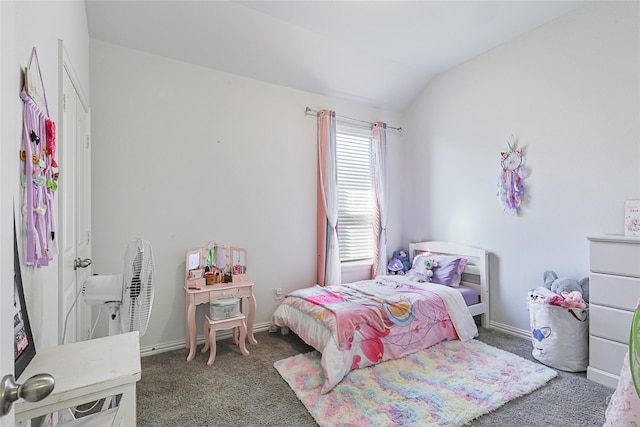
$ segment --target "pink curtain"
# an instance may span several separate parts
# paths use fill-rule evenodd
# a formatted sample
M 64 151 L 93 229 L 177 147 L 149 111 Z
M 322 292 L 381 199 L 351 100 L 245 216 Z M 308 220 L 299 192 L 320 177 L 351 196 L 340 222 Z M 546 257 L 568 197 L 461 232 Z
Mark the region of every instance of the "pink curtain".
M 386 228 L 387 206 L 387 196 L 386 149 L 386 123 L 378 122 L 373 125 L 372 134 L 372 145 L 373 179 L 375 195 L 375 211 L 373 228 L 374 238 L 374 256 L 371 275 L 373 279 L 378 275 L 383 275 L 387 273 L 387 244 Z
M 339 255 L 339 248 L 337 231 L 338 205 L 337 170 L 336 157 L 336 116 L 334 111 L 324 110 L 318 112 L 318 193 L 317 216 L 317 248 L 318 254 L 317 275 L 318 285 L 326 285 L 339 284 L 341 279 L 341 271 Z

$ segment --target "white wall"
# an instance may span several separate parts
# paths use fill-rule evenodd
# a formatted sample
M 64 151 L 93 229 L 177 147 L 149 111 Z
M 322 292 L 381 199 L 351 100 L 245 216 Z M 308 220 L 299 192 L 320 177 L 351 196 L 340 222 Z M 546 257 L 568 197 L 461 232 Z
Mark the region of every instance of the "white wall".
M 63 39 L 80 81 L 88 95 L 89 85 L 89 40 L 84 1 L 1 1 L 0 5 L 2 9 L 1 34 L 2 46 L 0 61 L 2 67 L 1 84 L 1 126 L 0 150 L 2 197 L 0 217 L 1 247 L 0 271 L 3 284 L 11 283 L 13 272 L 13 237 L 12 206 L 15 200 L 17 213 L 20 197 L 20 173 L 18 156 L 21 144 L 23 102 L 18 98 L 22 85 L 21 69 L 27 65 L 32 48 L 36 47 L 46 93 L 50 115 L 58 123 L 58 40 Z M 28 313 L 37 349 L 58 344 L 58 267 L 57 258 L 49 266 L 39 269 L 22 267 L 23 282 Z M 64 165 L 60 165 L 61 186 L 64 178 Z M 59 151 L 65 148 L 58 146 Z
M 492 321 L 508 329 L 530 330 L 525 301 L 527 291 L 542 284 L 543 270 L 552 269 L 562 276 L 580 277 L 589 274 L 588 235 L 623 232 L 623 210 L 625 199 L 640 198 L 640 83 L 639 6 L 637 2 L 597 2 L 584 7 L 441 75 L 431 82 L 406 113 L 405 163 L 409 185 L 404 202 L 403 242 L 426 239 L 449 240 L 481 247 L 490 251 Z M 525 156 L 525 199 L 519 215 L 514 218 L 503 213 L 496 196 L 501 151 L 507 150 L 507 140 L 513 132 Z
M 278 303 L 274 299 L 274 288 L 281 287 L 285 292 L 314 283 L 316 275 L 316 118 L 304 115 L 305 107 L 334 109 L 341 115 L 370 121 L 383 120 L 394 126 L 403 126 L 397 114 L 360 107 L 333 99 L 252 80 L 92 40 L 91 45 L 92 135 L 92 179 L 93 273 L 110 274 L 120 271 L 126 242 L 134 236 L 144 237 L 153 247 L 156 264 L 156 291 L 149 328 L 141 340 L 142 348 L 183 345 L 185 336 L 184 269 L 186 251 L 216 240 L 248 249 L 248 275 L 255 283 L 257 306 L 256 327 L 265 327 Z M 393 183 L 399 187 L 402 137 L 389 133 L 388 141 Z M 393 251 L 400 241 L 400 210 L 394 207 L 389 224 L 389 251 Z M 198 309 L 197 323 L 200 335 L 205 306 Z M 392 204 L 399 206 L 400 192 L 392 195 Z M 98 334 L 104 334 L 107 328 L 101 324 Z

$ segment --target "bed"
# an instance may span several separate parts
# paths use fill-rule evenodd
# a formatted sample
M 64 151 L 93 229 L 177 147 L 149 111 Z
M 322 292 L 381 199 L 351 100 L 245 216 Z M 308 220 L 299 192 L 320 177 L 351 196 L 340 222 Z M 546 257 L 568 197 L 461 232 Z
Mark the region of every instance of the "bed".
M 327 393 L 351 370 L 373 365 L 382 361 L 399 358 L 442 341 L 455 339 L 468 340 L 477 336 L 477 328 L 473 316 L 480 316 L 481 325 L 487 327 L 489 319 L 488 253 L 484 250 L 448 242 L 431 241 L 410 244 L 409 252 L 413 273 L 423 272 L 434 261 L 439 265 L 431 269 L 435 275 L 430 279 L 436 282 L 447 282 L 450 286 L 427 281 L 417 281 L 415 274 L 378 276 L 374 279 L 324 287 L 317 286 L 295 290 L 288 295 L 272 315 L 270 331 L 276 331 L 279 327 L 285 334 L 289 329 L 322 354 L 321 363 L 325 377 L 321 393 Z

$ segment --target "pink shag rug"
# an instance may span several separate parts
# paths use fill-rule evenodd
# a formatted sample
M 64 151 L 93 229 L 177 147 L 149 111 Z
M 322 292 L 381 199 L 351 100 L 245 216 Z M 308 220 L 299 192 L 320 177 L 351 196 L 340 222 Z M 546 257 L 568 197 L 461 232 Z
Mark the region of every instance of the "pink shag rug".
M 400 359 L 380 363 L 370 367 L 352 371 L 326 395 L 320 394 L 323 378 L 319 353 L 314 351 L 274 362 L 274 367 L 294 391 L 318 424 L 323 427 L 336 426 L 461 426 L 484 414 L 496 409 L 509 401 L 538 389 L 558 374 L 554 370 L 475 340 L 467 342 L 451 341 L 443 342 Z

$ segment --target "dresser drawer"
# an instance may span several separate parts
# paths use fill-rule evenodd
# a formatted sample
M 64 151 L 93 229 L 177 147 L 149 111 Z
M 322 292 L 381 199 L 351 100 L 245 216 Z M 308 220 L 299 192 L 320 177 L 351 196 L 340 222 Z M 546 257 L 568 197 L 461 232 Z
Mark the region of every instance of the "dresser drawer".
M 592 272 L 597 272 L 640 277 L 640 239 L 637 243 L 629 242 L 622 242 L 596 241 L 592 240 L 590 243 L 590 268 Z
M 632 318 L 634 313 L 633 312 L 595 305 L 590 305 L 589 309 L 590 319 L 590 335 L 608 339 L 627 345 L 629 341 Z
M 628 310 L 635 310 L 636 305 L 640 297 L 640 278 L 610 275 L 599 273 L 591 273 L 589 283 L 589 303 Z
M 589 367 L 599 369 L 613 374 L 619 377 L 624 358 L 628 349 L 628 345 L 626 345 L 600 338 L 591 336 L 589 343 Z

